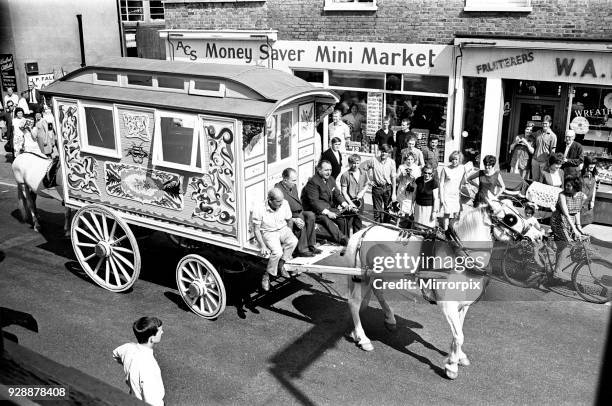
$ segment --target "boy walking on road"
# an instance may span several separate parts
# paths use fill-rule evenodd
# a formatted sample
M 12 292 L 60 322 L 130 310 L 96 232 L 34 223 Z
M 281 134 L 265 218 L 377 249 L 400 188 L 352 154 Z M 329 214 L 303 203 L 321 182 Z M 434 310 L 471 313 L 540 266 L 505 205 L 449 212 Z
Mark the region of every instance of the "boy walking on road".
M 113 356 L 116 361 L 123 365 L 126 378 L 126 382 L 130 389 L 130 394 L 132 394 L 137 398 L 151 405 L 158 406 L 163 406 L 165 392 L 159 366 L 153 355 L 153 349 L 154 345 L 160 342 L 163 331 L 161 320 L 155 317 L 143 317 L 133 322 L 133 330 L 138 343 L 127 343 L 116 348 L 113 352 Z

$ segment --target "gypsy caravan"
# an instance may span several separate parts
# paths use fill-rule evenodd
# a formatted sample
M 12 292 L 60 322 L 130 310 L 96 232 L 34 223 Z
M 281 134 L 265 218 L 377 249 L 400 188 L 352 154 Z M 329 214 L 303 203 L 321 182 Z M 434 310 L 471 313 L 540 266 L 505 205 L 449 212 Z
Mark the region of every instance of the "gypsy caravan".
M 52 100 L 58 130 L 64 201 L 67 207 L 79 209 L 72 222 L 71 239 L 78 261 L 88 275 L 103 288 L 117 292 L 129 289 L 140 275 L 140 250 L 130 226 L 135 225 L 253 255 L 260 252 L 248 220 L 253 203 L 264 199 L 267 191 L 280 179 L 283 168 L 292 167 L 298 171 L 298 186 L 302 186 L 313 173 L 315 165 L 317 110 L 325 115 L 338 99 L 333 92 L 315 87 L 287 73 L 260 67 L 163 61 L 134 58 L 114 58 L 74 71 L 44 89 L 44 95 Z M 183 258 L 177 268 L 177 284 L 182 297 L 194 312 L 205 318 L 216 318 L 225 308 L 225 289 L 217 270 L 203 257 L 191 254 Z

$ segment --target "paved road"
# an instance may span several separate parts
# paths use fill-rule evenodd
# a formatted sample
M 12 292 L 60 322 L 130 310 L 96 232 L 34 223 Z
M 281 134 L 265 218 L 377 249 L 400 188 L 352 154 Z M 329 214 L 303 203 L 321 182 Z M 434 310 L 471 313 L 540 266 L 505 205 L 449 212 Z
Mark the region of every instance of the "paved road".
M 0 305 L 29 313 L 39 322 L 38 334 L 13 326 L 6 329 L 24 345 L 70 367 L 75 367 L 123 390 L 122 369 L 110 359 L 113 347 L 133 339 L 130 324 L 138 317 L 150 313 L 163 319 L 165 334 L 156 354 L 163 373 L 169 405 L 223 404 L 330 404 L 593 404 L 611 308 L 549 293 L 516 288 L 494 280 L 489 289 L 488 296 L 511 298 L 515 301 L 482 301 L 473 306 L 466 319 L 466 350 L 474 365 L 463 370 L 456 382 L 443 378 L 440 367 L 450 340 L 449 328 L 437 308 L 410 294 L 392 300 L 398 316 L 399 331 L 389 335 L 383 327 L 381 311 L 374 304 L 365 312 L 365 326 L 376 347 L 373 353 L 364 353 L 342 337 L 348 325 L 345 278 L 334 277 L 324 281 L 305 276 L 254 302 L 253 309 L 240 310 L 231 304 L 217 321 L 205 321 L 185 310 L 174 286 L 174 269 L 182 253 L 168 244 L 164 236 L 158 233 L 140 243 L 143 259 L 141 278 L 130 292 L 117 295 L 95 286 L 77 266 L 68 240 L 61 237 L 62 209 L 55 201 L 39 201 L 45 232 L 41 235 L 16 220 L 15 188 L 0 183 Z M 257 286 L 254 275 L 236 274 L 228 282 L 232 299 L 238 290 L 249 292 Z M 0 164 L 0 182 L 12 182 L 2 176 L 6 166 Z

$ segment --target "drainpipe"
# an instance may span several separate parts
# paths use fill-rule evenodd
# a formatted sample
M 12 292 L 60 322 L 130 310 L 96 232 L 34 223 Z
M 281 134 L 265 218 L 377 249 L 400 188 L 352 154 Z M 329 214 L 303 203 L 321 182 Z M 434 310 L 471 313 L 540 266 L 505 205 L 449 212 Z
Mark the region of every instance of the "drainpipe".
M 81 57 L 81 67 L 86 67 L 85 52 L 83 33 L 82 14 L 77 14 L 76 16 L 78 24 L 79 36 L 80 47 Z
M 119 32 L 120 52 L 121 57 L 124 57 L 125 50 L 124 37 L 124 32 L 121 14 L 120 7 L 120 0 L 116 0 L 117 14 Z

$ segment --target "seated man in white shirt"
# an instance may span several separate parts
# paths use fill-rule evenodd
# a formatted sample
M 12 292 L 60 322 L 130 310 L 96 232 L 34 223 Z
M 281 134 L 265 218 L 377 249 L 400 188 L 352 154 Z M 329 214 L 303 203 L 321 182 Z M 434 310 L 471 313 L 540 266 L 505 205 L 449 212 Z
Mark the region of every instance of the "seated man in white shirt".
M 124 344 L 116 348 L 113 352 L 113 356 L 116 361 L 123 365 L 126 383 L 130 389 L 130 394 L 143 401 L 151 405 L 160 406 L 164 406 L 164 400 L 165 392 L 160 369 L 153 352 L 154 346 L 160 342 L 163 332 L 162 321 L 156 317 L 141 317 L 133 323 L 133 331 L 137 339 L 138 343 L 130 343 Z
M 284 263 L 292 258 L 292 253 L 297 245 L 298 241 L 292 231 L 293 225 L 292 213 L 290 207 L 281 190 L 277 188 L 274 188 L 269 191 L 266 201 L 254 208 L 252 214 L 252 220 L 254 227 L 255 236 L 261 248 L 261 255 L 265 256 L 269 255 L 267 267 L 261 283 L 264 291 L 269 291 L 269 275 L 276 276 L 279 268 L 283 277 L 289 277 L 288 272 L 284 268 Z

